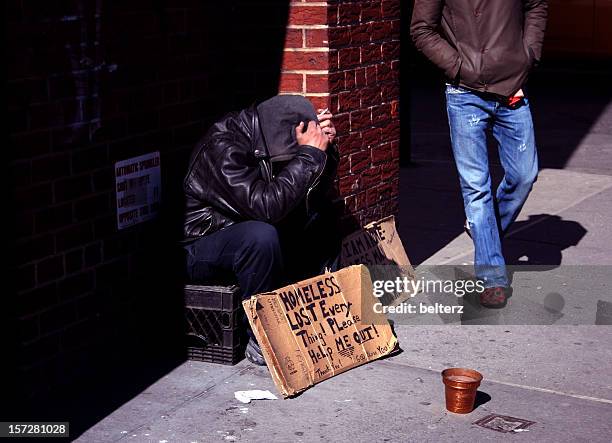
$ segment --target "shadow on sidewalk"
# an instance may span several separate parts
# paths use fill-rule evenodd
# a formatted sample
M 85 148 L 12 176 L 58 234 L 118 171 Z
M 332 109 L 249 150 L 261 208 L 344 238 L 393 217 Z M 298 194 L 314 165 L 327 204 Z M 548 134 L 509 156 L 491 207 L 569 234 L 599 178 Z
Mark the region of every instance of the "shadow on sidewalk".
M 560 265 L 562 261 L 562 251 L 570 247 L 577 245 L 588 231 L 578 222 L 564 219 L 557 215 L 539 214 L 529 216 L 528 220 L 514 223 L 504 243 L 504 253 L 507 265 L 541 265 L 553 268 Z

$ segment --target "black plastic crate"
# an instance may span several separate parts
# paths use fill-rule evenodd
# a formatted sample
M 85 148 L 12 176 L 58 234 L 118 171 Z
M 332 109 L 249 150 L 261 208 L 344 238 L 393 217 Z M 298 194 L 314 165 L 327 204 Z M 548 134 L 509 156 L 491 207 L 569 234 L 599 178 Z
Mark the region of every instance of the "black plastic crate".
M 241 293 L 238 286 L 218 286 L 186 285 L 184 288 L 185 314 L 187 326 L 186 342 L 188 357 L 189 359 L 230 365 L 234 365 L 243 359 L 247 341 L 246 324 L 243 320 L 243 309 L 241 303 Z

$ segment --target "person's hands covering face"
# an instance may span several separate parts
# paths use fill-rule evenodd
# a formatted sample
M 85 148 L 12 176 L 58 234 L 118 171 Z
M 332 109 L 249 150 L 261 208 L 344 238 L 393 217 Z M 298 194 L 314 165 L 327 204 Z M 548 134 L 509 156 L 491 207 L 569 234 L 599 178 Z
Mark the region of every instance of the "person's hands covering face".
M 308 145 L 324 151 L 326 151 L 329 141 L 327 135 L 323 133 L 323 128 L 314 121 L 310 121 L 305 129 L 305 125 L 302 121 L 295 129 L 296 139 L 299 145 Z

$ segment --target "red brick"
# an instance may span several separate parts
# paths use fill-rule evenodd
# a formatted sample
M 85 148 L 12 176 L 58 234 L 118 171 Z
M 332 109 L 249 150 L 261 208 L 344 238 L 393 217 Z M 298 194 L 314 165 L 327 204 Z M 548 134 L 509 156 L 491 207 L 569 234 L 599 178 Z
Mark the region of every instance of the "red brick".
M 358 130 L 366 127 L 371 125 L 371 112 L 369 109 L 359 110 L 350 113 L 351 130 Z
M 323 97 L 317 96 L 310 96 L 306 95 L 306 96 L 310 101 L 313 105 L 315 109 L 322 109 L 329 108 L 330 106 L 329 101 L 329 97 L 327 96 L 321 96 Z
M 376 86 L 369 86 L 371 87 L 362 88 L 360 91 L 361 107 L 370 107 L 375 105 L 381 102 L 381 95 L 380 88 Z
M 342 3 L 339 5 L 338 20 L 338 24 L 343 25 L 349 24 L 358 23 L 360 18 L 360 5 L 353 3 Z
M 297 52 L 291 51 L 284 53 L 283 58 L 282 70 L 328 70 L 328 52 Z
M 353 70 L 349 70 L 344 72 L 345 78 L 345 89 L 350 90 L 351 90 L 356 87 L 355 75 L 355 71 Z
M 385 125 L 382 129 L 381 139 L 384 141 L 393 141 L 399 139 L 400 129 L 399 120 L 392 120 Z
M 339 50 L 338 63 L 339 68 L 343 69 L 358 65 L 360 62 L 360 48 L 345 48 Z
M 347 196 L 353 194 L 360 189 L 360 177 L 357 175 L 351 175 L 349 176 L 341 177 L 339 181 L 339 191 L 341 196 Z
M 343 154 L 348 154 L 360 151 L 363 145 L 362 136 L 362 132 L 352 132 L 346 136 L 342 142 L 340 146 Z
M 345 89 L 345 72 L 334 72 L 329 74 L 329 90 L 335 92 L 339 92 Z
M 328 68 L 331 72 L 336 71 L 339 67 L 339 51 L 334 49 L 330 49 L 328 55 L 328 64 L 329 68 Z
M 318 25 L 327 24 L 327 16 L 328 12 L 326 6 L 297 6 L 294 4 L 290 6 L 288 25 Z
M 323 74 L 306 74 L 306 93 L 324 93 L 329 92 L 329 85 L 328 76 Z
M 400 112 L 400 104 L 399 100 L 396 100 L 391 102 L 391 117 L 394 118 L 399 118 Z
M 392 80 L 393 77 L 390 63 L 386 62 L 387 63 L 381 63 L 376 65 L 376 81 L 380 83 L 385 82 Z
M 333 94 L 329 96 L 329 108 L 331 112 L 335 115 L 338 112 L 339 108 L 339 99 L 338 94 Z
M 399 177 L 399 163 L 394 161 L 390 161 L 382 165 L 382 172 L 381 177 L 382 181 L 386 181 L 393 180 Z
M 349 112 L 360 108 L 360 97 L 358 92 L 354 91 L 347 91 L 341 93 L 338 95 L 339 99 L 339 112 Z
M 372 120 L 374 124 L 380 124 L 387 121 L 391 118 L 391 105 L 387 103 L 383 105 L 377 106 L 372 107 Z
M 366 150 L 351 155 L 349 156 L 350 164 L 350 172 L 354 174 L 354 173 L 358 173 L 363 170 L 367 168 L 370 164 L 370 152 Z
M 374 147 L 380 143 L 381 133 L 381 128 L 371 128 L 363 131 L 362 133 L 363 147 Z
M 371 36 L 370 30 L 370 26 L 366 24 L 362 24 L 360 25 L 355 25 L 350 27 L 350 31 L 351 43 L 354 46 L 359 46 L 364 44 L 369 43 Z
M 364 69 L 366 69 L 366 84 L 369 85 L 373 85 L 377 83 L 376 66 L 374 65 L 370 66 L 368 66 Z
M 382 52 L 384 60 L 394 60 L 399 59 L 400 55 L 400 45 L 399 41 L 394 41 L 390 42 L 386 42 L 382 44 Z
M 391 147 L 392 157 L 393 159 L 398 160 L 400 157 L 400 144 L 399 140 L 396 140 L 391 143 Z M 398 134 L 397 134 L 398 136 L 400 135 Z
M 376 41 L 388 39 L 392 37 L 392 23 L 387 21 L 383 22 L 378 22 L 372 23 L 371 32 L 371 37 L 372 41 Z
M 365 72 L 366 74 L 365 68 L 359 68 L 355 70 L 355 84 L 358 88 L 359 87 L 366 85 L 366 77 Z
M 394 40 L 400 40 L 401 33 L 400 20 L 398 19 L 394 19 L 396 20 L 391 20 L 391 38 Z
M 394 80 L 399 82 L 400 62 L 398 59 L 397 61 L 393 61 L 391 64 L 391 69 L 393 74 L 393 78 Z
M 359 193 L 355 195 L 356 205 L 356 209 L 357 211 L 362 210 L 366 207 L 366 202 L 367 204 L 366 197 L 366 193 L 365 191 Z
M 299 48 L 303 47 L 303 30 L 299 29 L 287 29 L 285 36 L 285 41 L 284 48 Z
M 380 20 L 381 16 L 382 16 L 381 3 L 380 1 L 375 1 L 364 4 L 361 9 L 361 16 L 360 18 L 362 23 L 371 21 Z
M 326 29 L 305 29 L 306 43 L 306 47 L 312 48 L 317 47 L 329 47 L 328 30 Z
M 347 155 L 341 155 L 339 161 L 337 172 L 337 177 L 344 177 L 350 174 L 350 167 L 349 156 Z
M 303 93 L 303 74 L 282 73 L 280 77 L 279 92 L 296 92 Z
M 334 124 L 336 128 L 338 135 L 341 136 L 349 133 L 350 127 L 350 119 L 348 113 L 339 113 L 334 116 Z
M 382 0 L 382 18 L 400 18 L 400 0 Z
M 383 101 L 388 102 L 399 99 L 399 86 L 398 82 L 394 82 L 390 83 L 384 84 L 381 87 Z
M 329 40 L 329 47 L 339 48 L 350 45 L 351 40 L 350 27 L 337 27 L 335 28 L 329 28 L 328 32 Z
M 362 64 L 366 64 L 379 62 L 382 59 L 381 54 L 381 44 L 371 44 L 366 46 L 361 47 L 361 60 Z
M 391 143 L 384 143 L 377 146 L 373 147 L 371 151 L 372 159 L 372 164 L 378 164 L 391 161 L 393 160 L 393 153 L 391 149 L 392 146 Z
M 381 182 L 381 166 L 374 166 L 376 167 L 371 167 L 367 169 L 361 173 L 362 181 L 362 189 L 366 190 L 377 185 Z M 357 209 L 363 209 L 362 207 Z

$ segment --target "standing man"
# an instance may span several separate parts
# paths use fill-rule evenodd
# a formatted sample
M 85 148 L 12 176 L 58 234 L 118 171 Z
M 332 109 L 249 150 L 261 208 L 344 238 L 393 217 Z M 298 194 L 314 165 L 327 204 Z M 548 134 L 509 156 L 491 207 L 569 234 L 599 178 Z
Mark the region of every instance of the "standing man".
M 475 265 L 477 277 L 485 282 L 485 289 L 480 295 L 480 304 L 490 308 L 505 307 L 509 293 L 509 283 L 500 240 L 520 211 L 537 177 L 538 166 L 532 119 L 528 100 L 523 91 L 530 70 L 540 59 L 547 17 L 547 0 L 415 0 L 411 29 L 411 34 L 417 48 L 442 70 L 447 78 L 446 98 L 452 148 L 459 175 L 466 216 L 466 230 L 473 240 L 475 248 Z M 505 175 L 493 196 L 487 153 L 486 133 L 490 129 L 498 144 L 499 156 Z

